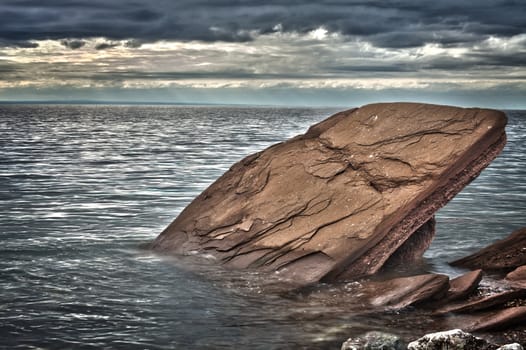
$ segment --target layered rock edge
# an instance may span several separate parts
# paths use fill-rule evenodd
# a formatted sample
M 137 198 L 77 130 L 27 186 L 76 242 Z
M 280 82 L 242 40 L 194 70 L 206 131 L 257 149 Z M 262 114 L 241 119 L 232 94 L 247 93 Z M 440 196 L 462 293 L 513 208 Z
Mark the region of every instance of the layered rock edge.
M 277 272 L 285 279 L 301 286 L 320 281 L 351 279 L 374 274 L 418 231 L 422 238 L 415 241 L 422 251 L 428 247 L 434 231 L 433 215 L 479 174 L 501 151 L 506 141 L 505 131 L 506 117 L 502 112 L 486 109 L 464 108 L 412 103 L 386 103 L 369 105 L 339 113 L 311 127 L 306 133 L 247 157 L 235 164 L 221 177 L 197 197 L 181 213 L 150 245 L 154 250 L 178 254 L 206 253 L 215 257 L 218 264 L 231 268 L 246 268 Z
M 480 268 L 486 270 L 500 270 L 513 269 L 526 264 L 526 227 L 516 230 L 510 235 L 486 247 L 481 250 L 466 257 L 450 262 L 450 265 L 467 268 Z

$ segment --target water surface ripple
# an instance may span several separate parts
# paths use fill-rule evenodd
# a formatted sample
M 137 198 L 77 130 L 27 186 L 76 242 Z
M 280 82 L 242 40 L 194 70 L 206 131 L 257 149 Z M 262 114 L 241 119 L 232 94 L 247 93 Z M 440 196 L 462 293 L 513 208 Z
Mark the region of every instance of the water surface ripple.
M 221 107 L 39 105 L 0 105 L 0 231 L 2 243 L 0 257 L 0 348 L 19 349 L 171 349 L 180 348 L 221 349 L 264 349 L 338 347 L 345 338 L 368 330 L 388 328 L 404 335 L 415 331 L 414 327 L 390 317 L 357 316 L 344 305 L 333 306 L 326 300 L 298 300 L 263 294 L 256 273 L 225 275 L 223 271 L 202 276 L 187 270 L 175 260 L 163 258 L 138 249 L 139 245 L 152 239 L 204 188 L 242 157 L 305 131 L 309 125 L 334 113 L 334 109 Z M 469 253 L 526 225 L 526 173 L 523 165 L 526 152 L 526 111 L 509 111 L 508 144 L 502 155 L 475 181 L 438 213 L 437 237 L 425 257 L 431 271 L 459 274 L 444 262 Z M 425 329 L 430 323 L 420 322 L 419 328 Z

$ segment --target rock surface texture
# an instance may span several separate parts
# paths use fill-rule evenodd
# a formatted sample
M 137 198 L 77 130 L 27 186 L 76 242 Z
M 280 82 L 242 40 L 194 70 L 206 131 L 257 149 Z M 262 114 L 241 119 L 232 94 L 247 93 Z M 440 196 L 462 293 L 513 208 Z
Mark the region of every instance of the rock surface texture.
M 152 244 L 152 249 L 176 254 L 203 253 L 214 255 L 218 263 L 228 268 L 274 271 L 285 279 L 300 286 L 323 280 L 351 279 L 376 273 L 407 240 L 412 250 L 419 249 L 423 252 L 431 240 L 435 224 L 425 224 L 433 218 L 433 214 L 479 174 L 501 151 L 506 141 L 505 132 L 506 116 L 501 112 L 483 109 L 470 109 L 411 103 L 387 103 L 369 105 L 337 114 L 313 126 L 304 134 L 247 157 L 236 164 L 200 195 L 166 228 Z
M 381 307 L 388 309 L 392 309 L 396 310 L 404 308 L 410 305 L 437 300 L 445 296 L 449 287 L 449 279 L 446 275 L 431 274 L 407 277 L 402 277 L 380 282 L 367 282 L 364 294 L 373 296 L 369 301 L 372 306 Z
M 508 281 L 514 286 L 522 288 L 526 288 L 526 265 L 524 265 L 517 268 L 511 272 L 506 275 L 506 280 Z
M 446 301 L 451 301 L 468 297 L 472 293 L 476 290 L 482 278 L 482 270 L 478 269 L 478 270 L 468 272 L 450 281 L 450 287 L 446 296 Z
M 446 306 L 435 311 L 436 314 L 457 313 L 471 313 L 477 311 L 488 309 L 503 305 L 514 300 L 516 300 L 526 296 L 526 289 L 514 289 L 510 290 L 473 299 L 474 300 L 463 300 L 450 303 Z
M 470 331 L 483 331 L 502 330 L 514 325 L 518 325 L 522 324 L 526 318 L 526 306 L 519 306 L 504 309 L 496 312 L 490 313 L 484 316 L 479 318 L 474 322 L 466 327 Z

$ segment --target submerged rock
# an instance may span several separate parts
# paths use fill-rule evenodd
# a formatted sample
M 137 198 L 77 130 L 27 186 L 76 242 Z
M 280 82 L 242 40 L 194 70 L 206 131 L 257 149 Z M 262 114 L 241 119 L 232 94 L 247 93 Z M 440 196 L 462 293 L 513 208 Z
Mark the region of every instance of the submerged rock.
M 470 109 L 411 103 L 386 103 L 369 105 L 337 114 L 311 127 L 306 133 L 247 157 L 236 164 L 194 200 L 159 236 L 151 245 L 154 250 L 183 255 L 201 253 L 214 256 L 217 264 L 228 268 L 243 269 L 247 268 L 278 273 L 282 278 L 300 286 L 323 280 L 351 279 L 376 273 L 393 255 L 407 242 L 411 249 L 402 249 L 398 260 L 415 259 L 415 250 L 421 255 L 431 241 L 434 230 L 433 214 L 471 181 L 494 159 L 504 146 L 506 117 L 501 112 L 483 109 Z
M 375 331 L 367 333 L 363 336 L 352 338 L 350 338 L 342 344 L 341 350 L 405 350 L 406 348 L 399 336 L 393 334 Z
M 515 231 L 509 236 L 492 244 L 481 250 L 467 257 L 451 262 L 450 265 L 470 268 L 478 268 L 486 270 L 491 270 L 514 269 L 522 265 L 526 265 L 526 227 Z

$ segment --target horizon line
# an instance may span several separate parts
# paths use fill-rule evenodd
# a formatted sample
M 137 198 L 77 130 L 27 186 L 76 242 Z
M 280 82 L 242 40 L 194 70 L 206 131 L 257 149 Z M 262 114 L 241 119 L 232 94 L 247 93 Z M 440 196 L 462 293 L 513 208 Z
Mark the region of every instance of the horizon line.
M 260 104 L 250 103 L 226 103 L 204 102 L 178 102 L 156 101 L 140 101 L 118 100 L 92 100 L 88 99 L 68 100 L 57 100 L 53 99 L 47 100 L 0 100 L 0 105 L 13 104 L 54 104 L 73 105 L 77 104 L 82 105 L 150 105 L 199 106 L 237 106 L 244 107 L 242 106 L 263 107 L 281 107 L 285 108 L 290 107 L 317 108 L 331 108 L 350 107 L 347 105 L 342 104 L 326 105 L 307 105 L 285 104 L 272 104 L 264 103 Z
M 264 103 L 260 104 L 254 103 L 227 103 L 205 102 L 185 102 L 151 101 L 108 100 L 79 99 L 75 100 L 64 100 L 50 99 L 34 100 L 28 99 L 26 100 L 0 100 L 0 105 L 14 105 L 18 104 L 25 105 L 36 105 L 40 104 L 47 105 L 114 105 L 146 106 L 148 105 L 157 106 L 213 106 L 236 107 L 269 107 L 292 108 L 355 108 L 372 103 L 359 104 L 353 105 L 336 103 L 331 105 L 322 104 L 316 105 L 284 104 L 274 103 L 275 104 Z M 379 101 L 374 103 L 392 103 L 401 102 L 444 105 L 457 106 L 463 108 L 475 108 L 503 110 L 526 110 L 526 106 L 521 106 L 520 108 L 508 107 L 503 108 L 495 107 L 461 106 L 461 105 L 438 103 L 418 101 L 407 101 L 402 100 L 398 101 Z

